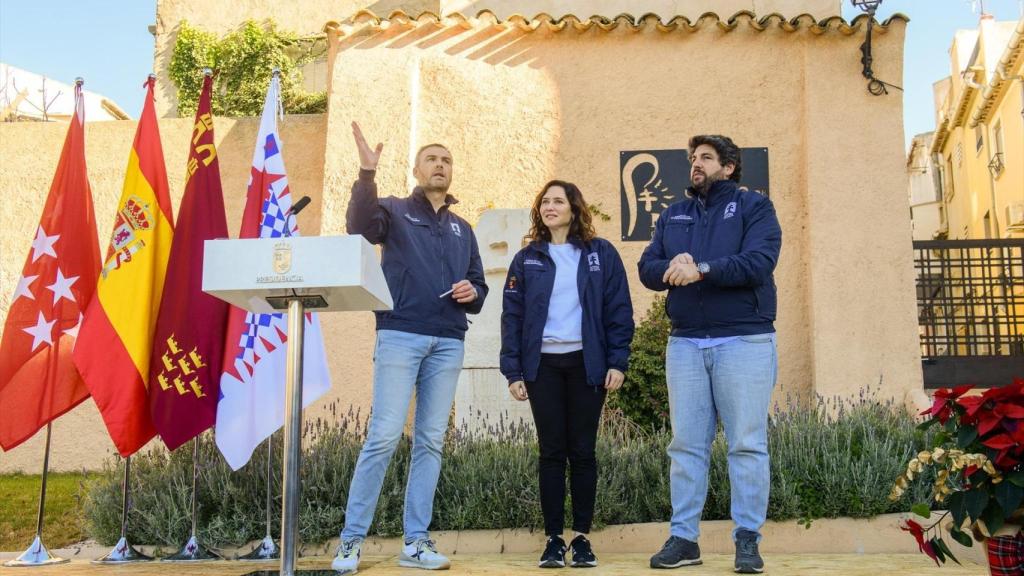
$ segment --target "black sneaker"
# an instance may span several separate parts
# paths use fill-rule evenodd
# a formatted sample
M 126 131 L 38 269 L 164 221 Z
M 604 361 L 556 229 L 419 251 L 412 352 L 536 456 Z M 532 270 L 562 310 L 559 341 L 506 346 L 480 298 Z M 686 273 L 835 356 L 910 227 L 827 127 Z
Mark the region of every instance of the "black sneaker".
M 555 535 L 548 538 L 546 546 L 538 564 L 542 568 L 561 568 L 565 566 L 565 556 L 567 549 L 564 540 L 559 536 Z
M 650 568 L 674 568 L 691 565 L 698 565 L 702 563 L 700 556 L 700 550 L 697 543 L 675 536 L 671 536 L 663 546 L 663 548 L 650 559 Z
M 758 551 L 758 534 L 754 532 L 746 530 L 739 530 L 736 535 L 735 546 L 735 562 L 734 567 L 736 573 L 749 574 L 763 573 L 764 563 Z
M 572 557 L 571 566 L 575 568 L 586 567 L 597 567 L 597 559 L 592 550 L 590 542 L 584 535 L 580 534 L 571 541 L 569 546 L 572 552 Z

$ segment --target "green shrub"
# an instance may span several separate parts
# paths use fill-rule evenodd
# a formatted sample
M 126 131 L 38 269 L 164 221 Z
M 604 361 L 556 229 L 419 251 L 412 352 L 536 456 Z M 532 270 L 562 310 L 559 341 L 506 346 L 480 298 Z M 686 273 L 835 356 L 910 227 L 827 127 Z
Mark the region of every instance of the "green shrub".
M 861 517 L 903 510 L 904 504 L 886 500 L 893 480 L 903 471 L 904 463 L 926 445 L 911 416 L 893 406 L 863 398 L 847 403 L 819 402 L 810 407 L 792 403 L 770 420 L 769 441 L 772 465 L 769 519 L 781 520 L 847 516 Z M 446 439 L 444 462 L 438 486 L 432 530 L 448 530 L 543 527 L 538 491 L 536 438 L 531 428 L 499 421 L 480 435 L 453 429 Z M 668 445 L 670 432 L 638 426 L 613 409 L 607 411 L 598 436 L 599 483 L 594 525 L 668 521 L 670 514 Z M 338 418 L 335 405 L 332 421 L 318 420 L 306 424 L 302 472 L 299 536 L 308 544 L 335 538 L 343 523 L 348 486 L 365 430 L 364 418 L 352 412 Z M 199 488 L 199 535 L 208 545 L 229 546 L 263 537 L 265 516 L 267 448 L 259 447 L 248 465 L 232 473 L 208 436 L 201 444 Z M 191 445 L 172 453 L 159 449 L 133 458 L 133 484 L 129 531 L 131 541 L 177 548 L 186 540 L 190 529 Z M 109 546 L 118 538 L 120 525 L 120 473 L 113 462 L 89 486 L 84 511 L 90 536 Z M 410 453 L 409 440 L 403 437 L 385 478 L 371 534 L 390 536 L 401 534 L 402 507 Z M 728 519 L 730 498 L 725 440 L 720 433 L 713 445 L 705 519 Z M 278 537 L 280 506 L 280 438 L 275 434 L 271 489 L 273 512 L 272 533 Z M 916 483 L 908 502 L 927 500 L 929 481 Z
M 309 93 L 301 89 L 301 66 L 322 55 L 325 45 L 320 37 L 300 37 L 292 33 L 278 30 L 271 20 L 262 25 L 253 21 L 247 21 L 238 29 L 221 38 L 192 26 L 184 20 L 179 27 L 170 65 L 170 76 L 177 86 L 178 111 L 181 116 L 190 117 L 195 113 L 203 81 L 203 67 L 209 67 L 216 71 L 212 101 L 214 114 L 218 116 L 257 116 L 261 114 L 272 69 L 280 68 L 281 96 L 285 111 L 290 114 L 322 113 L 326 111 L 326 92 Z
M 653 431 L 661 430 L 669 428 L 669 409 L 665 370 L 665 352 L 671 328 L 670 322 L 665 311 L 665 297 L 657 296 L 641 322 L 637 325 L 632 344 L 629 365 L 623 385 L 619 392 L 609 395 L 608 406 L 619 410 L 628 418 L 641 427 Z

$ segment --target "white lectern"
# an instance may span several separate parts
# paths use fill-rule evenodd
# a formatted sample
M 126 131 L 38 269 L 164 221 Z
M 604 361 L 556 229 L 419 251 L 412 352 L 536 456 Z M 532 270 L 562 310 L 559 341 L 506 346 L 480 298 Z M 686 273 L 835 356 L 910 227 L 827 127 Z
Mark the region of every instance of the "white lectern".
M 280 572 L 263 571 L 252 574 L 296 575 L 295 564 L 301 445 L 303 339 L 305 310 L 342 311 L 389 310 L 393 304 L 375 249 L 361 236 L 312 236 L 205 241 L 203 270 L 203 291 L 242 309 L 257 313 L 273 313 L 288 309 L 288 315 L 282 504 L 281 557 Z M 302 574 L 335 574 L 334 570 L 298 572 Z

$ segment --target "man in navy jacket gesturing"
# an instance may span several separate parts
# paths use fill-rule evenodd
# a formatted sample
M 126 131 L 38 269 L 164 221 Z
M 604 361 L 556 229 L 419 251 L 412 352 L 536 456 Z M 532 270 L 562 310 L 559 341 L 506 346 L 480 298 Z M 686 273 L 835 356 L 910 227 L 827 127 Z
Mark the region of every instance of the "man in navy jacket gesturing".
M 741 573 L 760 573 L 764 565 L 759 553 L 760 529 L 766 518 L 770 480 L 767 434 L 768 411 L 777 371 L 775 334 L 776 292 L 773 275 L 781 247 L 781 231 L 772 203 L 767 197 L 738 187 L 741 171 L 740 149 L 727 136 L 709 135 L 690 138 L 691 184 L 686 198 L 667 207 L 657 220 L 654 235 L 639 262 L 640 279 L 650 290 L 668 290 L 667 311 L 673 327 L 666 351 L 666 371 L 673 438 L 669 447 L 672 512 L 669 540 L 651 559 L 652 568 L 670 568 L 701 563 L 698 539 L 700 518 L 706 497 L 711 444 L 715 436 L 717 420 L 721 420 L 727 440 L 734 541 L 736 545 L 735 570 Z
M 435 491 L 440 471 L 443 440 L 463 360 L 467 313 L 480 313 L 487 291 L 477 240 L 469 224 L 449 209 L 458 201 L 447 192 L 452 178 L 452 155 L 444 145 L 430 144 L 419 149 L 413 173 L 419 183 L 410 196 L 379 198 L 374 179 L 383 144 L 370 148 L 356 122 L 353 129 L 361 166 L 347 211 L 347 233 L 363 235 L 370 243 L 382 245 L 382 267 L 395 307 L 390 311 L 376 313 L 377 337 L 375 350 L 372 414 L 367 434 L 351 481 L 339 551 L 332 565 L 335 570 L 354 572 L 358 567 L 362 543 L 370 527 L 387 468 L 402 433 L 414 390 L 416 397 L 413 447 L 404 505 L 404 546 L 398 560 L 401 566 L 429 569 L 447 569 L 450 561 L 438 552 L 428 533 Z

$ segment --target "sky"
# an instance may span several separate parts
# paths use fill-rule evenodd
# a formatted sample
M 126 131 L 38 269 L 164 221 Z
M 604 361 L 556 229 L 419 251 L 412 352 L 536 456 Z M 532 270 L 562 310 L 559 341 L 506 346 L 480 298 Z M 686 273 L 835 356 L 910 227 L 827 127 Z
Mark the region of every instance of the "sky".
M 84 77 L 86 88 L 110 98 L 132 117 L 138 117 L 144 93 L 142 86 L 153 65 L 154 39 L 147 29 L 155 20 L 155 0 L 50 0 L 44 1 L 0 0 L 0 61 L 71 84 L 76 76 Z M 911 19 L 906 35 L 904 77 L 898 84 L 904 87 L 905 132 L 908 144 L 913 135 L 935 129 L 931 85 L 949 74 L 948 50 L 956 30 L 976 28 L 978 21 L 977 5 L 967 0 L 883 0 L 876 16 L 882 21 L 898 11 Z M 984 0 L 984 9 L 998 20 L 1018 20 L 1024 0 Z M 842 15 L 849 20 L 861 13 L 848 0 L 843 0 Z

